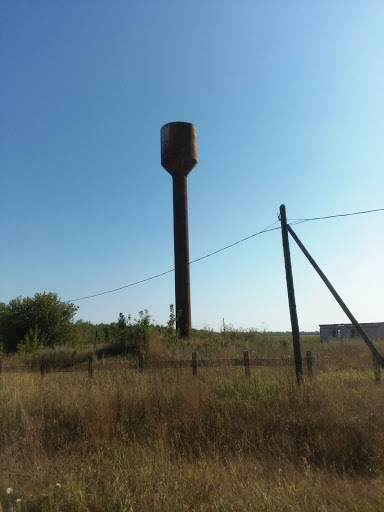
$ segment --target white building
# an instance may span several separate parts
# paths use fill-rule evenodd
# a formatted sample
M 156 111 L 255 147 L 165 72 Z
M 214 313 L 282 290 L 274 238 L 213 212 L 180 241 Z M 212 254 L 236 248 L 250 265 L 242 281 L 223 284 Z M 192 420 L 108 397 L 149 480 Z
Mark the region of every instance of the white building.
M 320 336 L 321 342 L 325 342 L 331 339 L 351 339 L 359 336 L 358 332 L 352 324 L 323 324 L 319 326 L 320 328 Z M 366 333 L 370 339 L 384 339 L 384 322 L 379 322 L 375 323 L 362 323 L 360 324 L 363 329 Z

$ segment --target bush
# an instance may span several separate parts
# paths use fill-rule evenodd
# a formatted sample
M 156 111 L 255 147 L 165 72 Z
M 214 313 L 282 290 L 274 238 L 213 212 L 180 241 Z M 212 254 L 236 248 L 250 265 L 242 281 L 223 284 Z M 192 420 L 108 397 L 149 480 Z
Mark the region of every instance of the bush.
M 43 344 L 43 338 L 40 333 L 37 324 L 34 329 L 30 328 L 24 337 L 22 342 L 18 344 L 17 349 L 19 353 L 23 355 L 34 352 Z
M 147 310 L 139 311 L 139 317 L 132 322 L 130 314 L 126 316 L 121 312 L 117 323 L 119 344 L 122 352 L 124 353 L 143 354 L 147 352 L 148 348 L 148 344 L 155 332 L 155 328 L 151 322 L 151 316 Z
M 75 337 L 73 319 L 78 307 L 71 303 L 63 302 L 58 298 L 56 293 L 36 293 L 34 297 L 18 298 L 11 300 L 8 305 L 1 303 L 0 312 L 0 338 L 7 352 L 16 352 L 20 344 L 20 351 L 29 352 L 41 346 L 47 346 L 52 347 L 56 345 L 71 344 L 75 343 Z
M 164 334 L 164 340 L 167 342 L 171 343 L 175 343 L 179 341 L 180 335 L 179 331 L 176 329 L 176 325 L 181 315 L 181 310 L 176 316 L 175 311 L 174 304 L 170 304 L 170 314 Z

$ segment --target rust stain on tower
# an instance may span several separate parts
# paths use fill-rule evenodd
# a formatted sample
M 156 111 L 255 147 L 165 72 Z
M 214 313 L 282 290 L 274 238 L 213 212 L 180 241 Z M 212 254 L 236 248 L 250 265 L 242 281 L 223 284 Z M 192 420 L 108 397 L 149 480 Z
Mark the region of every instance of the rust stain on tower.
M 176 313 L 181 313 L 176 326 L 182 338 L 189 338 L 191 334 L 190 276 L 189 267 L 188 207 L 187 192 L 187 177 L 197 163 L 196 127 L 192 124 L 181 122 L 174 122 L 164 125 L 161 129 L 161 165 L 171 174 L 173 181 L 174 241 L 175 273 Z

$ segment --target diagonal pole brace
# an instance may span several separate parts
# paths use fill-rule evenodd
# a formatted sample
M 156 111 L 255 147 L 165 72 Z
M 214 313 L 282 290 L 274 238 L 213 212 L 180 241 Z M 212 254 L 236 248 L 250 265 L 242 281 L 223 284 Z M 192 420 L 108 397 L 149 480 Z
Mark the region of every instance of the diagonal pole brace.
M 287 224 L 287 229 L 290 234 L 314 268 L 338 303 L 344 312 L 358 332 L 370 349 L 375 358 L 382 368 L 384 368 L 384 359 L 373 344 L 369 337 L 348 308 L 334 288 L 322 271 L 308 252 L 291 227 Z

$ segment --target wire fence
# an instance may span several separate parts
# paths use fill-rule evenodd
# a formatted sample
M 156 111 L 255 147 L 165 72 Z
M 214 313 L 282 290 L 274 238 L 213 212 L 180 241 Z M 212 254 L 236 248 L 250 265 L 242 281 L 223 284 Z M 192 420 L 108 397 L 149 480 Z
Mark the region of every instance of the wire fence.
M 191 352 L 191 359 L 169 359 L 147 360 L 140 354 L 135 358 L 116 360 L 111 361 L 107 359 L 96 360 L 92 355 L 88 360 L 63 366 L 44 361 L 34 363 L 16 364 L 10 364 L 0 358 L 0 376 L 6 374 L 39 374 L 43 377 L 48 374 L 71 373 L 87 373 L 91 379 L 95 373 L 126 371 L 141 372 L 168 370 L 189 370 L 194 377 L 198 372 L 218 368 L 243 368 L 245 377 L 250 377 L 252 368 L 295 368 L 295 360 L 293 356 L 259 358 L 249 357 L 248 351 L 243 351 L 243 358 L 199 358 L 197 352 Z M 311 379 L 314 375 L 314 367 L 317 374 L 324 373 L 357 370 L 361 371 L 372 370 L 375 381 L 381 381 L 381 368 L 374 356 L 371 360 L 371 364 L 364 356 L 364 360 L 354 360 L 347 363 L 344 358 L 341 362 L 332 353 L 324 352 L 317 352 L 314 358 L 312 351 L 308 350 L 304 359 L 304 372 Z
M 98 360 L 91 356 L 88 360 L 63 366 L 44 361 L 34 363 L 16 364 L 5 363 L 3 359 L 0 359 L 0 376 L 4 374 L 39 374 L 43 377 L 48 374 L 77 373 L 87 373 L 91 379 L 95 373 L 126 371 L 141 372 L 168 370 L 188 370 L 192 372 L 192 376 L 196 376 L 200 371 L 218 368 L 231 368 L 235 367 L 244 369 L 245 377 L 251 377 L 251 368 L 295 368 L 295 360 L 293 356 L 260 358 L 250 357 L 248 351 L 244 351 L 243 358 L 199 358 L 197 352 L 192 352 L 190 359 L 169 359 L 147 360 L 140 354 L 135 358 L 109 361 L 104 359 Z M 372 357 L 370 365 L 368 360 L 354 360 L 347 363 L 344 359 L 340 362 L 332 353 L 322 352 L 317 352 L 314 358 L 312 351 L 308 350 L 304 359 L 304 370 L 307 377 L 313 378 L 315 367 L 317 374 L 324 373 L 357 370 L 361 371 L 372 370 L 375 381 L 381 381 L 381 369 L 376 358 Z
M 171 360 L 145 360 L 140 353 L 136 359 L 117 361 L 95 361 L 91 356 L 88 361 L 64 367 L 52 366 L 44 362 L 38 364 L 22 365 L 4 365 L 1 361 L 0 368 L 0 374 L 8 374 L 29 373 L 33 374 L 40 373 L 43 378 L 46 374 L 59 373 L 88 372 L 90 378 L 93 378 L 94 372 L 105 371 L 127 370 L 143 372 L 150 370 L 175 369 L 191 369 L 193 377 L 197 375 L 198 369 L 203 369 L 233 367 L 243 367 L 246 377 L 250 377 L 250 367 L 271 367 L 276 368 L 291 367 L 295 367 L 295 359 L 291 356 L 286 356 L 278 358 L 250 358 L 248 351 L 244 351 L 243 358 L 209 359 L 198 358 L 196 352 L 192 352 L 191 359 Z M 312 354 L 309 350 L 306 355 L 307 370 L 308 376 L 313 376 L 313 361 Z

